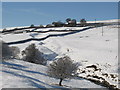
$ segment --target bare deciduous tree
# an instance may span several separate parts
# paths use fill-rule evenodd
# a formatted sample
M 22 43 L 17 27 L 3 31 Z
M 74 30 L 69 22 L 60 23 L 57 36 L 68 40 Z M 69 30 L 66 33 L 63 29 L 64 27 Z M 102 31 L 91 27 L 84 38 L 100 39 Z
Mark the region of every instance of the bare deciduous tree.
M 36 44 L 33 44 L 29 45 L 23 52 L 22 50 L 23 60 L 33 63 L 45 65 L 47 61 L 43 56 L 43 53 L 38 50 L 35 45 Z
M 63 56 L 65 57 L 60 58 L 56 61 L 52 61 L 54 62 L 52 63 L 48 66 L 47 72 L 49 76 L 50 74 L 50 76 L 55 78 L 60 79 L 59 85 L 62 86 L 62 81 L 65 79 L 70 78 L 78 74 L 76 73 L 78 72 L 76 72 L 78 68 L 79 64 L 77 63 L 73 63 L 73 61 L 67 56 Z

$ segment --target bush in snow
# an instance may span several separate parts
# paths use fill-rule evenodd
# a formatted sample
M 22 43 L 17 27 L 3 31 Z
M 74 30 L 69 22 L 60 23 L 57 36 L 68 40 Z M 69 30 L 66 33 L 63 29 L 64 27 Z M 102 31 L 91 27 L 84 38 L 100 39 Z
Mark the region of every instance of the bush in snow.
M 17 57 L 17 56 L 19 53 L 19 48 L 17 47 L 10 47 L 3 41 L 1 41 L 2 45 L 1 43 L 2 47 L 2 53 L 1 51 L 2 55 L 2 59 L 8 59 Z
M 68 23 L 68 27 L 69 26 L 73 27 L 76 26 L 76 22 L 77 24 L 76 19 L 67 18 L 66 21 Z
M 82 26 L 85 26 L 86 24 L 86 20 L 85 19 L 81 19 L 80 22 Z
M 54 24 L 47 24 L 46 26 L 47 28 L 51 27 L 55 27 Z
M 15 58 L 19 59 L 19 57 L 20 49 L 18 47 L 14 46 L 13 46 L 11 47 L 10 47 L 12 51 L 12 55 L 14 59 Z
M 74 26 L 76 26 L 76 19 L 72 19 L 71 21 L 71 25 Z
M 45 58 L 44 60 L 43 53 L 38 50 L 35 45 L 36 44 L 33 44 L 29 45 L 23 52 L 22 50 L 23 60 L 33 63 L 39 64 L 46 65 L 47 61 Z
M 32 23 L 30 27 L 34 27 L 34 23 L 33 25 Z
M 2 43 L 2 59 L 8 59 L 12 57 L 12 50 L 11 49 L 5 42 L 1 41 Z
M 51 23 L 56 27 L 63 27 L 64 25 L 64 23 L 60 21 L 56 22 Z
M 73 63 L 73 61 L 67 56 L 63 56 L 65 57 L 60 58 L 56 61 L 52 61 L 54 62 L 52 63 L 48 66 L 47 72 L 49 76 L 50 74 L 50 76 L 55 78 L 60 79 L 59 85 L 61 86 L 62 84 L 62 80 L 64 80 L 64 79 L 73 77 L 77 75 L 77 72 L 76 72 L 78 68 L 79 64 L 77 63 Z
M 40 24 L 40 28 L 43 28 L 45 26 L 41 25 Z
M 71 18 L 67 18 L 66 21 L 68 24 L 70 20 L 71 22 Z
M 8 30 L 5 28 L 4 27 L 3 32 Z

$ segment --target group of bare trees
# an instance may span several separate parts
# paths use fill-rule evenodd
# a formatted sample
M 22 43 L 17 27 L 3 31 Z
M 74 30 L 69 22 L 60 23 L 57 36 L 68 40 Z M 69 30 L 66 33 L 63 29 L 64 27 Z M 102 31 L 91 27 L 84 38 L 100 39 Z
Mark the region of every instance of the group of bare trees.
M 66 56 L 59 58 L 58 59 L 53 61 L 52 63 L 48 65 L 47 74 L 52 77 L 59 79 L 60 79 L 59 84 L 61 86 L 62 86 L 62 82 L 64 79 L 71 78 L 77 75 L 77 70 L 79 65 L 78 63 L 74 63 L 71 59 L 70 57 Z M 23 55 L 22 59 L 25 61 L 37 64 L 46 65 L 47 61 L 43 56 L 43 53 L 38 50 L 35 45 L 36 44 L 30 44 L 26 49 L 22 51 L 22 57 Z M 17 58 L 19 53 L 20 53 L 20 52 L 19 48 L 14 46 L 10 47 L 4 42 L 2 40 L 2 56 L 3 58 L 1 59 L 5 59 L 3 61 L 6 59 L 8 59 Z
M 57 22 L 53 22 L 52 24 L 56 27 L 68 26 L 73 27 L 77 26 L 77 22 L 76 19 L 67 18 L 66 20 L 67 24 L 64 23 L 59 21 Z M 87 25 L 86 24 L 86 20 L 85 19 L 81 19 L 80 21 L 80 25 L 83 26 Z
M 68 26 L 76 26 L 77 24 L 76 19 L 67 18 L 66 21 L 68 24 Z M 81 19 L 80 21 L 80 25 L 83 26 L 85 26 L 87 22 L 85 19 Z
M 76 19 L 67 18 L 66 21 L 68 23 L 67 26 L 74 26 L 72 27 L 76 26 L 77 22 L 76 23 Z
M 64 27 L 65 26 L 70 27 L 74 27 L 78 25 L 76 19 L 67 18 L 66 21 L 66 23 L 59 21 L 56 22 L 52 22 L 52 24 L 48 24 L 45 26 L 41 25 L 37 27 L 43 28 L 48 27 Z M 85 19 L 81 19 L 79 25 L 80 26 L 85 26 L 87 22 Z M 34 26 L 34 24 L 31 24 L 30 28 L 31 26 L 32 28 L 37 26 Z
M 39 64 L 46 65 L 47 61 L 48 60 L 44 59 L 43 53 L 38 50 L 35 45 L 36 44 L 30 44 L 26 49 L 22 51 L 22 58 L 21 59 L 28 62 Z M 8 45 L 3 41 L 0 42 L 1 43 L 2 51 L 1 50 L 0 55 L 2 55 L 2 60 L 4 61 L 10 59 L 20 59 L 19 54 L 20 56 L 20 49 L 19 48 L 15 46 L 11 46 L 11 47 Z

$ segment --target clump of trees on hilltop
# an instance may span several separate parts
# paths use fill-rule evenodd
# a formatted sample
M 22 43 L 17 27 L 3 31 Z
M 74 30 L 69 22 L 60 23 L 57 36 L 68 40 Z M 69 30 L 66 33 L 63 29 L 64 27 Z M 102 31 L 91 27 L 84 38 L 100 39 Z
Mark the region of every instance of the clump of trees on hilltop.
M 43 25 L 37 26 L 36 26 L 33 24 L 31 24 L 30 28 L 36 28 L 34 27 L 39 28 L 37 27 L 41 28 L 45 28 L 48 27 L 46 28 L 53 27 L 72 27 L 81 26 L 85 26 L 87 22 L 85 19 L 81 19 L 79 23 L 78 24 L 76 19 L 67 18 L 65 21 L 66 22 L 56 21 L 55 21 L 50 24 L 48 24 L 44 27 Z
M 79 24 L 78 25 L 76 19 L 67 18 L 66 21 L 66 23 L 60 22 L 62 21 L 54 22 L 51 24 L 55 26 L 53 27 L 65 27 L 63 26 L 72 27 L 81 26 L 85 26 L 86 24 L 86 20 L 85 19 L 81 19 Z

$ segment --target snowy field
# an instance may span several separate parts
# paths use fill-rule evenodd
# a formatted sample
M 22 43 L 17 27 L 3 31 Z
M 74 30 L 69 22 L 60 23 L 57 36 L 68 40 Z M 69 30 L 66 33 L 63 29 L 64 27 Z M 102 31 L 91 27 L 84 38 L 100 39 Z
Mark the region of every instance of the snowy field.
M 13 60 L 9 61 L 5 63 L 3 63 L 2 82 L 3 83 L 2 86 L 4 88 L 11 88 L 9 87 L 16 88 L 63 88 L 55 84 L 58 84 L 59 80 L 57 79 L 52 78 L 48 76 L 47 77 L 46 71 L 46 67 L 41 65 L 32 64 L 27 62 L 16 60 Z M 70 80 L 64 80 L 63 83 L 63 85 L 66 85 L 62 87 L 66 88 L 91 88 L 91 86 L 94 88 L 105 88 L 103 87 L 95 84 L 90 82 L 90 81 L 79 78 L 75 78 Z
M 44 40 L 38 41 L 32 41 L 24 43 L 9 45 L 12 46 L 18 46 L 22 52 L 26 47 L 32 43 L 35 43 L 37 47 L 41 51 L 45 54 L 45 57 L 49 60 L 48 64 L 52 62 L 55 58 L 59 58 L 60 56 L 67 55 L 73 60 L 76 62 L 79 62 L 83 65 L 79 67 L 81 71 L 78 71 L 80 77 L 84 77 L 83 78 L 76 78 L 69 80 L 64 80 L 63 82 L 64 88 L 104 88 L 100 85 L 98 85 L 86 79 L 91 79 L 101 81 L 101 82 L 103 81 L 97 78 L 94 78 L 94 76 L 101 77 L 111 85 L 113 85 L 116 87 L 118 87 L 118 58 L 118 30 L 117 25 L 112 25 L 110 26 L 96 27 L 83 31 L 75 33 L 62 36 L 58 36 L 50 37 Z M 18 60 L 8 60 L 7 62 L 2 64 L 3 68 L 2 72 L 2 87 L 8 88 L 10 87 L 23 88 L 21 87 L 34 88 L 61 88 L 55 84 L 58 84 L 59 80 L 47 76 L 46 72 L 46 66 L 38 65 Z M 40 33 L 30 32 L 32 33 L 14 34 L 2 34 L 1 36 L 6 43 L 11 42 L 23 40 L 31 38 L 42 38 L 52 34 L 60 34 L 69 33 L 67 32 L 52 32 Z M 60 28 L 52 28 L 52 30 L 80 30 L 85 28 L 87 27 L 64 27 Z M 90 65 L 94 65 L 101 70 L 96 71 L 92 68 L 87 68 L 87 66 L 92 66 Z M 51 29 L 47 28 L 47 29 L 40 30 L 42 29 L 38 29 L 35 31 L 46 31 Z M 83 71 L 86 73 L 81 73 Z M 14 83 L 14 82 L 18 82 L 19 83 Z

